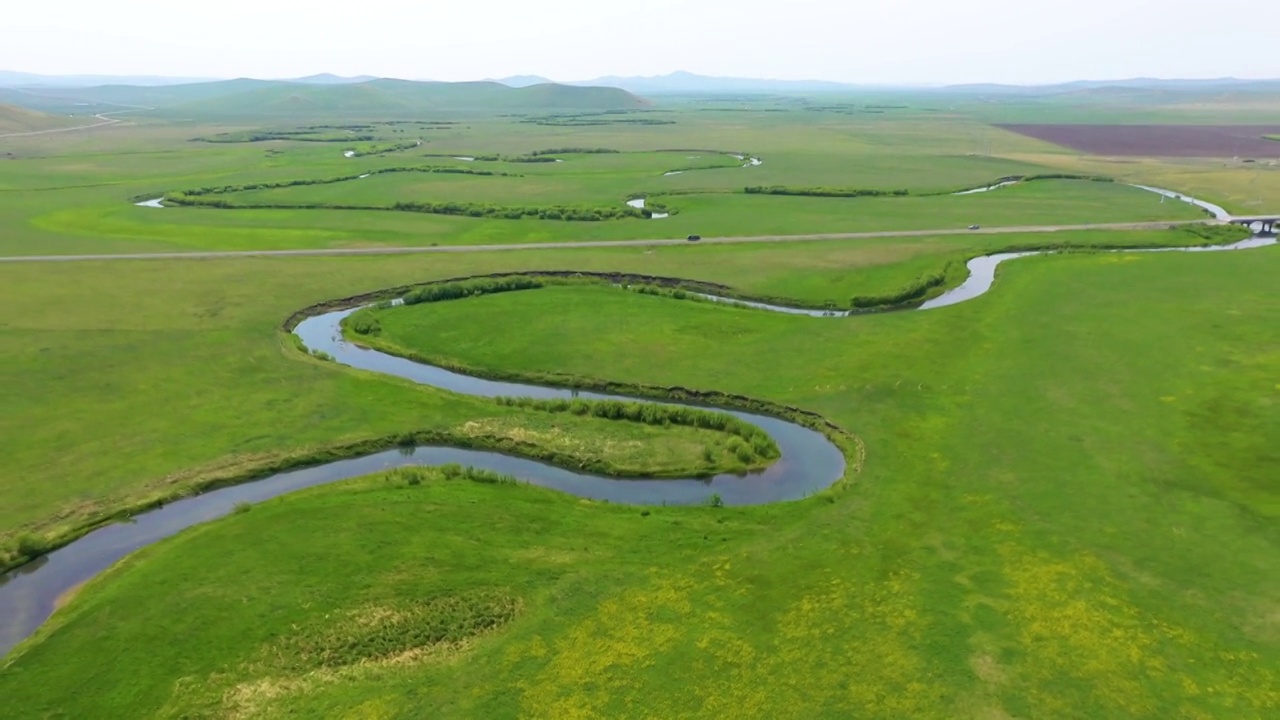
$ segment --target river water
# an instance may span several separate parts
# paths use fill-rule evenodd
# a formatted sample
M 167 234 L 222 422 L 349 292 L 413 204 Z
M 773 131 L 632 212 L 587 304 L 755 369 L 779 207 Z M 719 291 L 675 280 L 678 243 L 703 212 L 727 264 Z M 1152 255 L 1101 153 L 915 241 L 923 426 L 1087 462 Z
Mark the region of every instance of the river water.
M 637 198 L 625 202 L 629 206 L 638 209 L 644 209 L 646 206 L 646 198 Z M 670 213 L 660 212 L 652 212 L 649 217 L 652 219 L 664 219 L 670 217 Z

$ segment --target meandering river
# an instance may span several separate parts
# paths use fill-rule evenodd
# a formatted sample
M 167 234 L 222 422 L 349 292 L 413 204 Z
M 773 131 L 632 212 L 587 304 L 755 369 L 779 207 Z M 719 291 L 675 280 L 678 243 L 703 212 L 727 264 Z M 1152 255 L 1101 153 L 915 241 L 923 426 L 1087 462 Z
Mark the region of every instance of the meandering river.
M 719 475 L 709 479 L 624 479 L 595 476 L 495 452 L 433 446 L 394 450 L 288 472 L 180 500 L 137 516 L 129 522 L 102 527 L 28 565 L 0 577 L 0 656 L 33 632 L 53 613 L 59 598 L 134 551 L 201 523 L 229 514 L 239 502 L 258 502 L 294 491 L 408 465 L 463 464 L 512 475 L 526 482 L 587 498 L 639 505 L 683 505 L 704 503 L 717 494 L 725 504 L 758 504 L 800 499 L 834 484 L 845 472 L 845 457 L 833 443 L 817 431 L 777 418 L 730 409 L 721 410 L 764 429 L 777 443 L 782 456 L 767 469 L 744 476 Z M 339 322 L 358 308 L 351 308 L 306 318 L 293 331 L 309 349 L 328 353 L 338 363 L 465 394 L 487 397 L 509 396 L 559 398 L 650 400 L 543 386 L 484 380 L 360 347 L 343 340 Z
M 757 504 L 799 499 L 830 486 L 845 473 L 845 457 L 823 434 L 785 420 L 731 409 L 717 408 L 767 431 L 781 450 L 781 458 L 766 470 L 744 476 L 722 475 L 709 479 L 620 479 L 590 475 L 500 453 L 436 446 L 398 449 L 297 470 L 179 500 L 119 524 L 107 525 L 21 568 L 0 576 L 0 657 L 32 633 L 54 612 L 60 598 L 134 551 L 193 526 L 229 514 L 239 502 L 258 502 L 298 490 L 408 465 L 464 464 L 512 475 L 526 482 L 589 498 L 644 505 L 704 503 L 716 494 L 727 504 Z M 307 348 L 329 354 L 339 364 L 401 378 L 455 392 L 484 397 L 514 396 L 561 398 L 651 400 L 543 386 L 485 380 L 360 347 L 343 340 L 340 322 L 358 308 L 350 308 L 307 317 L 293 330 Z M 962 285 L 920 306 L 926 310 L 952 305 L 981 295 L 991 289 L 997 267 L 1005 261 L 1042 253 L 994 253 L 968 262 L 970 276 Z M 1240 250 L 1276 244 L 1276 238 L 1257 236 L 1239 243 L 1210 247 L 1119 250 L 1115 252 L 1207 252 Z M 848 315 L 845 311 L 808 310 L 704 295 L 708 299 L 779 312 L 825 317 Z

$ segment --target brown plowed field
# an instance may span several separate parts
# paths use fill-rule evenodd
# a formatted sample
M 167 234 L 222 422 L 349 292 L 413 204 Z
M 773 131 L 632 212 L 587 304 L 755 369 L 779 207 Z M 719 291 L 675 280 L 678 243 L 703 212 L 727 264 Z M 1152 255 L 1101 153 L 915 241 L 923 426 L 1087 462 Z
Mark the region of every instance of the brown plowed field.
M 1113 156 L 1257 158 L 1269 159 L 1280 158 L 1280 142 L 1265 139 L 1264 135 L 1280 135 L 1280 126 L 1208 125 L 1096 125 L 1074 124 L 998 124 L 999 128 L 1094 155 Z

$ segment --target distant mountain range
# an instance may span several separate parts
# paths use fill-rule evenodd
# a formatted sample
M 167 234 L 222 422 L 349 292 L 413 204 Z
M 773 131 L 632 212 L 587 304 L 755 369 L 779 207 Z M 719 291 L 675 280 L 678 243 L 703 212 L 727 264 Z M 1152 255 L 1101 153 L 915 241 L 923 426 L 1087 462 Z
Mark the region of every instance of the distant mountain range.
M 620 88 L 636 94 L 785 94 L 845 92 L 869 89 L 873 86 L 862 86 L 844 83 L 814 80 L 783 80 L 704 76 L 682 71 L 665 75 L 646 77 L 630 77 L 608 76 L 590 80 L 569 83 L 576 85 L 589 85 Z
M 1280 79 L 1248 80 L 1233 78 L 1205 79 L 1168 79 L 1142 78 L 1102 81 L 1078 81 L 1066 83 L 1035 85 L 988 84 L 932 85 L 857 84 L 817 80 L 783 80 L 704 76 L 681 71 L 665 75 L 644 77 L 607 76 L 583 81 L 572 81 L 565 84 L 580 86 L 616 87 L 638 95 L 792 94 L 843 93 L 898 91 L 979 94 L 1015 94 L 1044 95 L 1108 89 L 1189 91 L 1247 91 L 1270 92 L 1280 91 Z M 497 81 L 515 87 L 530 81 L 552 82 L 536 76 L 517 76 Z
M 516 89 L 524 89 L 541 85 L 615 88 L 639 95 L 801 94 L 901 91 L 1002 95 L 1043 95 L 1114 90 L 1158 90 L 1180 92 L 1211 91 L 1280 92 L 1280 79 L 1250 80 L 1231 78 L 1205 79 L 1168 79 L 1146 78 L 1033 85 L 990 84 L 926 85 L 859 84 L 817 80 L 786 80 L 705 76 L 679 70 L 666 75 L 641 77 L 610 76 L 558 83 L 545 77 L 534 75 L 519 75 L 473 83 L 436 83 L 421 81 L 427 85 L 472 85 L 497 84 Z M 170 78 L 158 76 L 111 76 L 93 75 L 51 76 L 0 70 L 0 88 L 52 89 L 89 88 L 106 86 L 154 87 L 212 85 L 231 83 L 269 82 L 314 86 L 363 85 L 373 82 L 410 82 L 366 76 L 344 77 L 326 73 L 291 79 L 266 81 L 245 79 L 216 81 L 193 78 Z
M 345 77 L 327 73 L 323 73 L 289 80 L 286 82 L 293 82 L 305 84 L 322 85 L 331 85 L 354 84 L 367 82 L 379 79 L 375 76 L 363 75 L 359 76 Z
M 857 85 L 829 81 L 809 80 L 777 80 L 704 76 L 682 71 L 665 75 L 642 77 L 605 76 L 589 80 L 567 81 L 562 84 L 577 86 L 610 87 L 622 89 L 639 95 L 684 94 L 768 94 L 837 92 L 870 89 L 883 89 L 887 86 Z M 523 87 L 556 81 L 538 75 L 518 75 L 494 80 L 511 87 Z

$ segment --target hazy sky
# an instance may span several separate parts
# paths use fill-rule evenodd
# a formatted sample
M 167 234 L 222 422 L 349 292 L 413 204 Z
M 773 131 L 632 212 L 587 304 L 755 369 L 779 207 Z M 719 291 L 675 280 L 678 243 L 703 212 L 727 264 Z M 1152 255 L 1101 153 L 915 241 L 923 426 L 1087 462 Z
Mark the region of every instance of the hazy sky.
M 151 74 L 222 77 L 292 77 L 325 72 L 450 81 L 533 73 L 564 81 L 607 75 L 654 75 L 681 69 L 703 74 L 876 83 L 1037 82 L 1134 77 L 1280 77 L 1280 2 L 1273 0 L 942 0 L 657 0 L 627 3 L 595 0 L 346 0 L 222 0 L 218 2 L 141 2 L 137 0 L 7 0 L 0 16 L 0 69 L 55 74 Z

